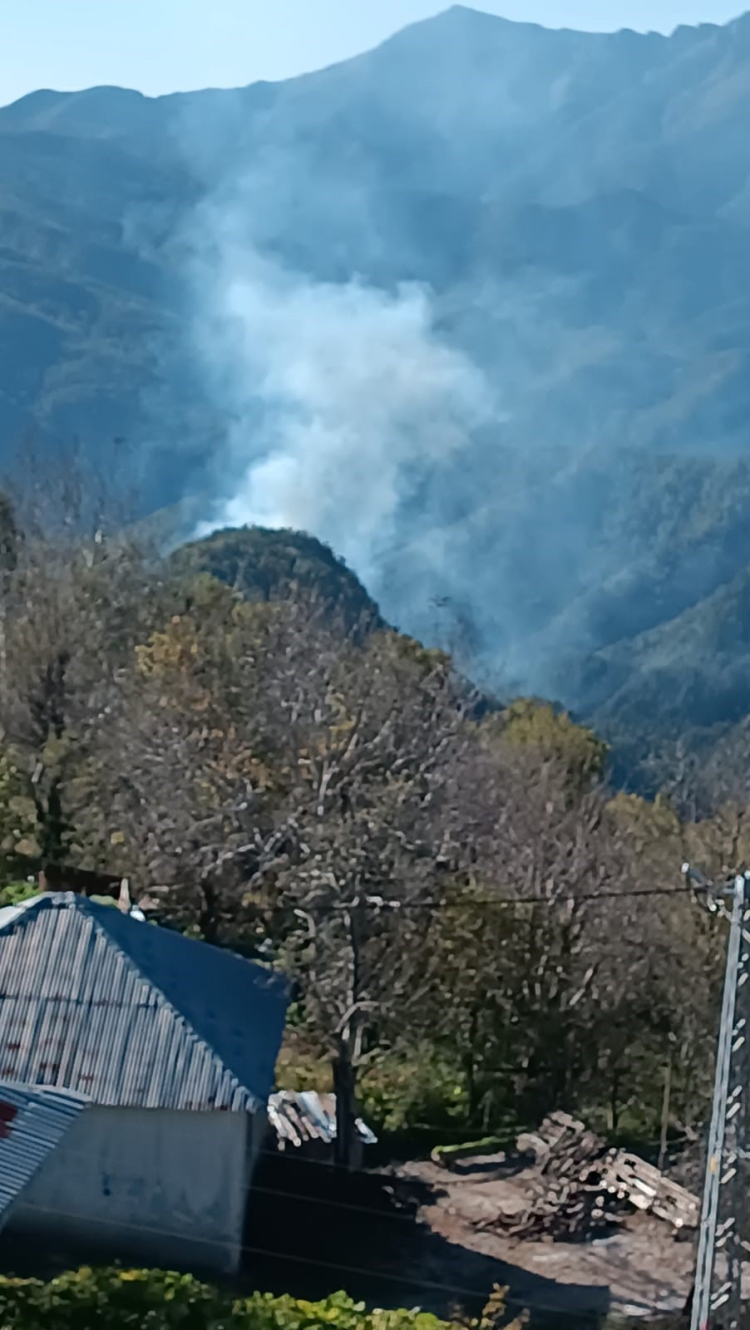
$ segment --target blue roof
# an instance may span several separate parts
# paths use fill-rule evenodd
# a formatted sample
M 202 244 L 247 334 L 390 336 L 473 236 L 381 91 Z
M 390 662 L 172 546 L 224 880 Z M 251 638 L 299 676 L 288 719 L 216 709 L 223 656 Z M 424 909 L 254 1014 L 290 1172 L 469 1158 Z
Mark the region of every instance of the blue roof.
M 5 1223 L 12 1205 L 62 1139 L 87 1104 L 84 1098 L 53 1089 L 37 1089 L 0 1082 L 0 1229 Z
M 71 893 L 46 894 L 0 915 L 0 1080 L 61 1087 L 86 1096 L 100 1104 L 188 1109 L 246 1109 L 264 1104 L 272 1087 L 287 1005 L 287 984 L 279 976 L 230 952 L 133 919 L 115 909 Z

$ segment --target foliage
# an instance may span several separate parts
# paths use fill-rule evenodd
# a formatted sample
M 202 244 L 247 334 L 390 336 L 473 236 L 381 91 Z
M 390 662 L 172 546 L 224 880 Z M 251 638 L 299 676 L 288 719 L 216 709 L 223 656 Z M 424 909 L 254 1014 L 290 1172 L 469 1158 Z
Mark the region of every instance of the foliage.
M 349 629 L 362 628 L 373 630 L 383 625 L 377 608 L 354 574 L 326 545 L 312 536 L 300 532 L 252 527 L 217 531 L 208 537 L 180 548 L 171 557 L 175 572 L 192 578 L 201 573 L 206 573 L 231 587 L 249 601 L 274 602 L 300 595 L 324 608 L 327 613 L 338 617 Z
M 470 1105 L 462 1066 L 457 1056 L 426 1041 L 400 1051 L 387 1053 L 366 1070 L 361 1079 L 359 1093 L 365 1119 L 386 1133 L 416 1132 L 427 1129 L 432 1132 L 461 1130 L 470 1120 Z
M 334 1325 L 339 1330 L 444 1330 L 447 1323 L 419 1310 L 370 1311 L 341 1292 L 319 1302 L 260 1294 L 239 1299 L 188 1276 L 161 1271 L 82 1268 L 47 1282 L 0 1277 L 0 1330 L 93 1330 L 139 1330 L 144 1324 L 155 1330 L 269 1330 L 313 1330 Z
M 124 536 L 115 513 L 106 514 L 104 499 L 72 470 L 48 490 L 40 490 L 35 482 L 19 497 L 15 518 L 19 535 L 12 567 L 5 569 L 3 592 L 3 629 L 0 690 L 0 719 L 5 737 L 7 760 L 0 774 L 0 819 L 12 822 L 2 848 L 61 864 L 81 851 L 76 815 L 92 796 L 85 779 L 86 763 L 106 721 L 108 680 L 148 629 L 148 616 L 159 602 L 155 583 L 151 583 L 145 551 Z
M 278 1076 L 289 1088 L 335 1089 L 339 1114 L 337 1148 L 344 1163 L 360 1109 L 381 1131 L 483 1136 L 530 1124 L 552 1108 L 569 1107 L 616 1131 L 627 1124 L 644 1136 L 657 1135 L 665 1067 L 672 1064 L 671 1126 L 692 1132 L 706 1110 L 722 933 L 683 893 L 638 899 L 643 883 L 679 884 L 679 864 L 689 857 L 716 874 L 750 854 L 742 801 L 724 805 L 698 822 L 686 822 L 671 801 L 613 794 L 601 783 L 607 750 L 594 733 L 545 703 L 524 700 L 479 719 L 476 698 L 446 655 L 382 626 L 363 633 L 315 586 L 288 582 L 248 600 L 234 584 L 155 558 L 97 520 L 92 530 L 75 505 L 71 522 L 24 518 L 12 568 L 7 568 L 4 672 L 0 716 L 8 738 L 0 766 L 0 831 L 6 881 L 18 881 L 23 842 L 63 863 L 121 873 L 157 901 L 165 922 L 213 942 L 263 956 L 295 979 L 295 1003 Z M 224 533 L 237 559 L 260 537 Z
M 38 895 L 39 890 L 37 882 L 33 880 L 11 882 L 0 888 L 0 907 L 15 906 Z
M 294 1027 L 295 1010 L 292 1005 L 287 1014 L 287 1025 L 284 1042 L 280 1051 L 276 1068 L 276 1080 L 278 1089 L 296 1091 L 314 1090 L 323 1093 L 328 1093 L 332 1090 L 330 1066 L 324 1052 L 299 1037 L 298 1031 Z
M 608 746 L 591 729 L 575 723 L 568 713 L 542 701 L 521 698 L 514 701 L 496 717 L 492 717 L 484 723 L 485 732 L 490 736 L 500 733 L 507 744 L 535 748 L 542 760 L 552 758 L 567 769 L 572 779 L 582 784 L 600 781 L 604 774 L 608 756 Z
M 22 873 L 25 860 L 35 860 L 39 854 L 39 830 L 34 787 L 22 764 L 22 759 L 16 760 L 7 748 L 0 756 L 0 871 L 3 877 Z

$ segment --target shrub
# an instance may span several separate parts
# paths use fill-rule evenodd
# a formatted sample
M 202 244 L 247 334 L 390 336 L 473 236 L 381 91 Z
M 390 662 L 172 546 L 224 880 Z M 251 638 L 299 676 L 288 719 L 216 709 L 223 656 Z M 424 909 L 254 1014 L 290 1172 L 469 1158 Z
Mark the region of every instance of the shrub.
M 386 1053 L 367 1069 L 360 1079 L 358 1090 L 359 1107 L 364 1120 L 378 1133 L 392 1134 L 424 1129 L 437 1133 L 445 1129 L 451 1135 L 471 1130 L 468 1115 L 468 1100 L 462 1071 L 455 1061 L 426 1043 L 409 1049 Z M 287 1025 L 285 1040 L 276 1066 L 277 1084 L 281 1090 L 332 1092 L 331 1061 L 307 1043 L 293 1025 L 295 1012 Z
M 468 1099 L 461 1069 L 449 1058 L 426 1044 L 399 1055 L 394 1053 L 381 1059 L 362 1077 L 359 1093 L 363 1117 L 377 1129 L 387 1132 L 401 1132 L 424 1128 L 438 1132 L 442 1129 L 463 1131 L 469 1129 Z
M 82 1268 L 48 1281 L 0 1277 L 0 1330 L 142 1330 L 269 1330 L 315 1330 L 335 1326 L 337 1330 L 447 1330 L 446 1325 L 433 1315 L 416 1310 L 370 1311 L 341 1292 L 317 1303 L 259 1293 L 237 1299 L 188 1275 L 152 1270 L 96 1269 Z

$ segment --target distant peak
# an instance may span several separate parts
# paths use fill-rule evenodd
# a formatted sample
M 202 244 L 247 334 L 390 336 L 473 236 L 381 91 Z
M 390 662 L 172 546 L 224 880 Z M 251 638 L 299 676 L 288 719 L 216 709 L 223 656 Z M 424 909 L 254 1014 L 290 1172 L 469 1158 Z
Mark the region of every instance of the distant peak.
M 499 15 L 461 4 L 455 4 L 437 14 L 434 18 L 425 21 L 429 23 L 459 23 L 466 25 L 492 27 L 496 29 L 501 26 L 508 28 L 538 28 L 542 25 L 525 21 L 511 20 Z
M 146 100 L 145 95 L 140 91 L 136 89 L 121 87 L 117 85 L 95 85 L 82 91 L 77 95 L 93 98 L 104 97 L 117 98 L 121 100 L 138 101 Z
M 500 16 L 490 14 L 485 11 L 478 10 L 472 7 L 461 4 L 455 4 L 442 11 L 442 16 L 455 16 L 460 17 L 468 21 L 483 21 L 481 20 L 500 18 L 500 22 L 509 22 Z
M 604 41 L 624 35 L 635 40 L 661 36 L 661 34 L 644 34 L 624 28 L 621 32 L 580 31 L 563 25 L 546 25 L 526 20 L 515 20 L 474 7 L 458 4 L 450 6 L 432 17 L 416 22 L 401 31 L 406 33 L 421 29 L 452 30 L 475 39 L 491 34 L 501 34 L 511 37 L 515 34 L 528 38 L 532 36 L 555 38 L 563 35 L 567 38 L 583 36 L 596 41 Z
M 407 46 L 415 42 L 433 41 L 444 45 L 454 40 L 465 46 L 480 47 L 484 41 L 496 46 L 517 37 L 528 39 L 532 35 L 545 35 L 548 31 L 539 24 L 514 21 L 480 9 L 457 4 L 428 17 L 411 23 L 395 33 L 383 43 L 381 49 Z
M 95 85 L 95 86 L 78 90 L 41 89 L 30 92 L 10 103 L 4 110 L 32 111 L 37 112 L 46 111 L 74 100 L 79 101 L 83 99 L 96 100 L 102 98 L 123 101 L 127 100 L 131 102 L 145 100 L 143 93 L 134 89 L 124 88 L 114 85 Z

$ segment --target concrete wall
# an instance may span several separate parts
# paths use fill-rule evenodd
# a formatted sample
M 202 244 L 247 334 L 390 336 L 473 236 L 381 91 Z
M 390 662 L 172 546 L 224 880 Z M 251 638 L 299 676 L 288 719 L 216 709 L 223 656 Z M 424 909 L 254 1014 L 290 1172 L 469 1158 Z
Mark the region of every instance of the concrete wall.
M 262 1109 L 255 1113 L 250 1120 L 250 1128 L 248 1136 L 248 1157 L 247 1161 L 248 1177 L 248 1186 L 261 1153 L 273 1150 L 275 1138 L 275 1134 L 270 1128 L 266 1111 Z
M 91 1107 L 81 1114 L 56 1152 L 48 1159 L 11 1210 L 8 1227 L 11 1232 L 44 1234 L 48 1245 L 94 1248 L 128 1259 L 141 1258 L 146 1265 L 232 1272 L 239 1267 L 254 1140 L 260 1128 L 246 1113 L 176 1111 Z

